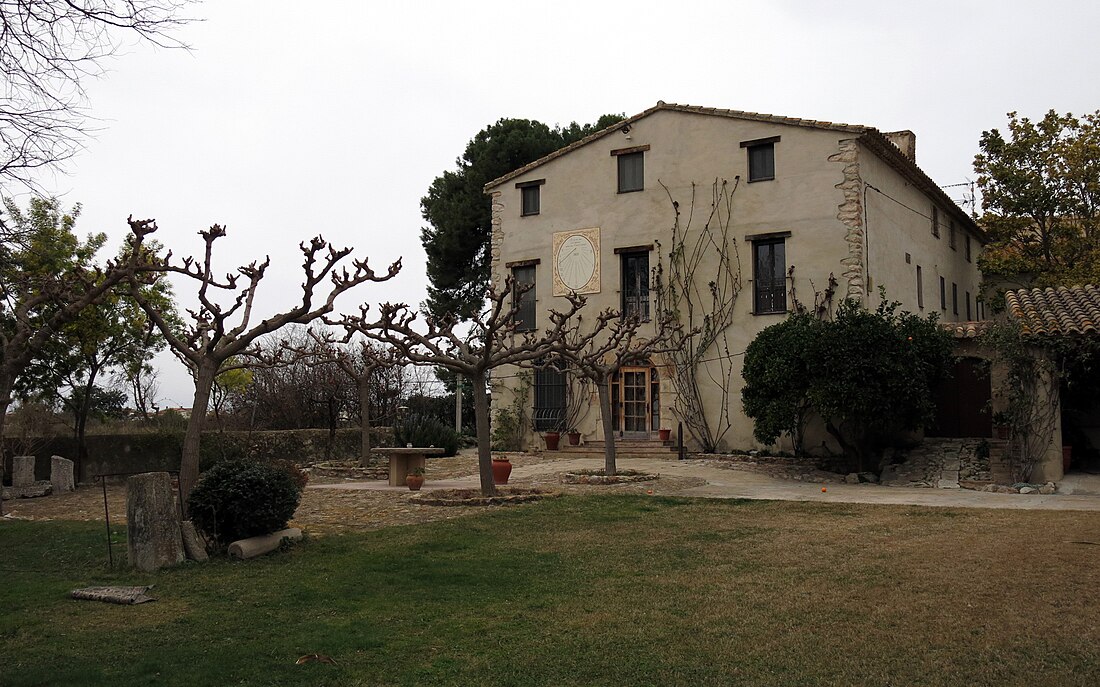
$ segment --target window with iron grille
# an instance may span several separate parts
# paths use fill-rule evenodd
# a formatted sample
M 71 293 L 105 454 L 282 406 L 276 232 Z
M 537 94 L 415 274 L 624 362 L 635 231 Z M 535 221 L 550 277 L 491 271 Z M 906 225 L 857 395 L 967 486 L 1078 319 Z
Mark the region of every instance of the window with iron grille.
M 753 281 L 754 303 L 754 314 L 784 313 L 787 309 L 786 300 L 785 239 L 770 239 L 753 241 L 753 260 L 754 274 Z
M 641 320 L 645 321 L 649 320 L 649 255 L 648 251 L 621 253 L 622 278 L 621 293 L 621 309 L 624 317 L 636 316 Z
M 569 428 L 564 427 L 567 388 L 566 375 L 564 371 L 553 366 L 537 368 L 534 375 L 534 427 L 536 431 L 564 431 Z
M 517 331 L 530 331 L 536 329 L 535 286 L 535 265 L 525 265 L 512 268 L 513 282 L 512 306 L 517 310 L 514 319 Z

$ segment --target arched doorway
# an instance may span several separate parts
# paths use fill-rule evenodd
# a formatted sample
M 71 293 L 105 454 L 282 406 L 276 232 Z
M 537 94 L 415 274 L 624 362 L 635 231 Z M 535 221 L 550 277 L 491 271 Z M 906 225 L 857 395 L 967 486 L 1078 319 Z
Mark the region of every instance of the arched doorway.
M 965 357 L 957 359 L 952 377 L 940 383 L 934 394 L 937 409 L 935 421 L 926 433 L 929 437 L 992 437 L 992 415 L 990 410 L 991 384 L 987 362 L 979 358 Z

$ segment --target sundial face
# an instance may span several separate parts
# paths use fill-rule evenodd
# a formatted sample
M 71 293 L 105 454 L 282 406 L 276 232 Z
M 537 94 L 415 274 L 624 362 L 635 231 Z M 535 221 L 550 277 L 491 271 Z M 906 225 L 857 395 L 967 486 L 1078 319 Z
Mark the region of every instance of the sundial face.
M 555 232 L 552 239 L 553 296 L 566 296 L 570 294 L 595 294 L 600 292 L 601 273 L 600 227 L 586 228 Z
M 564 285 L 572 291 L 578 291 L 588 284 L 595 271 L 595 249 L 589 239 L 581 235 L 573 235 L 565 240 L 560 247 L 557 260 L 559 277 Z

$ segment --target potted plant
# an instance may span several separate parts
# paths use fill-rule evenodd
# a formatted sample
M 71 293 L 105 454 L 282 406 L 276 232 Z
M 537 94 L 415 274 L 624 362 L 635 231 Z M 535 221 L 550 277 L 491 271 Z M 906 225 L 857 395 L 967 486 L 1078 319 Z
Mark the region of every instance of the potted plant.
M 581 436 L 580 432 L 574 428 L 569 431 L 567 435 L 568 439 L 570 445 L 575 446 L 579 445 Z
M 550 431 L 546 431 L 543 436 L 545 441 L 547 450 L 552 450 L 550 451 L 558 450 L 560 439 L 560 433 L 554 429 Z
M 1003 411 L 994 412 L 992 419 L 994 427 L 995 438 L 1003 440 L 1009 439 L 1011 431 L 1011 423 L 1008 415 Z
M 411 491 L 419 491 L 421 488 L 425 480 L 423 467 L 414 467 L 406 477 L 406 483 Z
M 660 441 L 664 442 L 670 440 L 671 430 L 672 429 L 662 428 L 658 430 L 659 436 Z
M 492 471 L 494 484 L 499 485 L 507 484 L 512 469 L 512 465 L 507 457 L 502 455 L 494 455 L 492 458 Z

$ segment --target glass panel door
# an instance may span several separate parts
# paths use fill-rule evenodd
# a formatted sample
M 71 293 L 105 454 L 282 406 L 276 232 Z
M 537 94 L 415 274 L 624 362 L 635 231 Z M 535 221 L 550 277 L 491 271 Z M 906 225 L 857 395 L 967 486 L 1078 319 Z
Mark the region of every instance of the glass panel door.
M 643 368 L 628 368 L 623 370 L 622 378 L 623 382 L 623 432 L 648 432 L 648 401 L 648 387 L 647 370 Z

